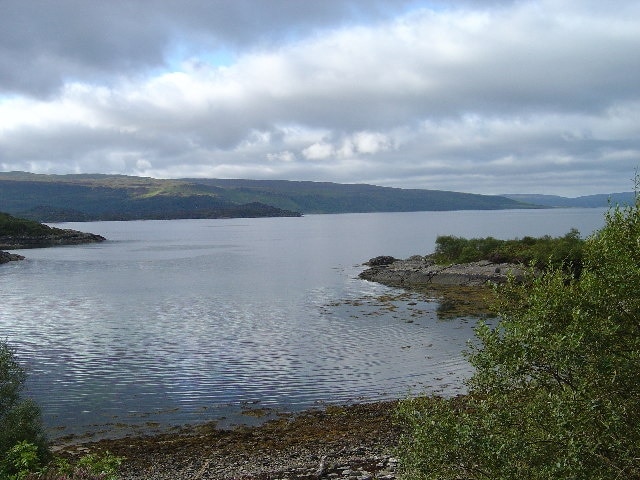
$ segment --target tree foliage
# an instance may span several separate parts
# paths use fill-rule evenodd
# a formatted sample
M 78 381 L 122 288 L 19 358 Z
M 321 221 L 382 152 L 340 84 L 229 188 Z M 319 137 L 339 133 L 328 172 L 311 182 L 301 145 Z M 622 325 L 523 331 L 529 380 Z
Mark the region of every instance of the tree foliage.
M 612 208 L 606 215 L 604 227 L 589 238 L 584 245 L 583 269 L 579 280 L 558 266 L 523 283 L 511 282 L 498 290 L 499 323 L 493 328 L 481 323 L 476 330 L 478 341 L 467 354 L 476 371 L 468 383 L 470 393 L 462 400 L 408 400 L 401 409 L 410 433 L 403 439 L 402 454 L 406 477 L 414 479 L 607 479 L 640 479 L 640 297 L 637 290 L 640 283 L 640 204 L 638 200 L 634 206 Z

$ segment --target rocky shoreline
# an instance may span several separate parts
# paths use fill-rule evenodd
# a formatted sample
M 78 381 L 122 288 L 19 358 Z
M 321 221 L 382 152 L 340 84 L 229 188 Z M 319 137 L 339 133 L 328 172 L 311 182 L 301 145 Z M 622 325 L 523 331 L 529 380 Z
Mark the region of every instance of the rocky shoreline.
M 396 419 L 397 401 L 343 406 L 334 406 L 293 415 L 285 415 L 256 427 L 239 426 L 231 430 L 218 429 L 214 424 L 195 426 L 164 434 L 108 440 L 65 447 L 57 451 L 67 456 L 75 456 L 79 454 L 108 451 L 118 456 L 126 457 L 121 467 L 121 480 L 213 479 L 218 480 L 240 479 L 253 480 L 291 479 L 326 479 L 365 480 L 371 479 L 390 480 L 396 479 L 399 463 L 395 456 L 402 429 Z
M 15 254 L 10 253 L 5 251 L 0 251 L 0 264 L 9 263 L 7 262 L 24 260 L 25 257 L 21 255 Z
M 100 235 L 82 232 L 70 229 L 57 229 L 49 235 L 0 235 L 0 264 L 4 264 L 10 262 L 24 260 L 24 256 L 4 251 L 5 250 L 20 249 L 43 248 L 55 246 L 74 245 L 103 242 L 107 239 Z
M 360 278 L 389 286 L 413 289 L 436 285 L 457 286 L 479 286 L 505 283 L 510 275 L 520 278 L 524 276 L 524 268 L 520 265 L 509 263 L 494 263 L 487 261 L 482 261 L 462 264 L 444 265 L 436 264 L 432 256 L 422 256 L 416 255 L 404 260 L 388 256 L 381 256 L 373 258 L 364 264 L 370 267 L 359 274 Z
M 0 235 L 0 249 L 8 250 L 13 249 L 23 249 L 38 248 L 67 245 L 75 245 L 101 242 L 106 240 L 103 236 L 95 234 L 82 232 L 70 229 L 56 229 L 56 231 L 46 235 Z

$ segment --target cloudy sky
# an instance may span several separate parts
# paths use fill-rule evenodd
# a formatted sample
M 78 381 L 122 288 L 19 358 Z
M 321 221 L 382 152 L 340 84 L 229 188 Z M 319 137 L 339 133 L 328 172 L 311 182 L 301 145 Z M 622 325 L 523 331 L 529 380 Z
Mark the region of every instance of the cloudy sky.
M 198 177 L 309 180 L 488 193 L 542 193 L 572 196 L 632 190 L 634 172 L 640 165 L 640 2 L 609 0 L 437 1 L 417 0 L 83 0 L 1 0 L 0 5 L 0 169 L 48 173 L 115 173 L 165 178 Z

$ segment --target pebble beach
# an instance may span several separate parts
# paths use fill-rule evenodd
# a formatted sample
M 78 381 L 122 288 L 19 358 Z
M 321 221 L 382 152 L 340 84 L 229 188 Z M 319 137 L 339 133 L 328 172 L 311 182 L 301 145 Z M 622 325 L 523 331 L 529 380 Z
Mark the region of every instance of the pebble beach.
M 321 478 L 367 480 L 372 478 L 391 480 L 397 478 L 399 467 L 396 449 L 402 431 L 395 417 L 397 401 L 342 406 L 333 406 L 292 415 L 284 415 L 255 427 L 239 426 L 232 429 L 219 429 L 213 423 L 187 427 L 168 433 L 111 439 L 65 446 L 59 453 L 69 456 L 106 451 L 124 458 L 120 471 L 122 480 L 229 479 L 317 479 Z

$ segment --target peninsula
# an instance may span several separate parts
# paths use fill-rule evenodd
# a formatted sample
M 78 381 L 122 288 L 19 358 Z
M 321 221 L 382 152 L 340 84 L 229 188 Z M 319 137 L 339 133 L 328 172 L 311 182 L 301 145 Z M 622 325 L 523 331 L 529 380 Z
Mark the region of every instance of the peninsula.
M 435 285 L 466 286 L 482 286 L 486 284 L 504 284 L 511 275 L 517 280 L 523 279 L 528 265 L 541 272 L 551 266 L 561 268 L 577 278 L 581 272 L 584 242 L 576 229 L 572 229 L 562 237 L 543 236 L 539 238 L 525 237 L 521 239 L 501 240 L 492 237 L 468 239 L 451 236 L 437 236 L 435 252 L 425 256 L 415 255 L 402 261 L 390 256 L 381 256 L 373 258 L 364 264 L 370 267 L 359 274 L 360 278 L 394 287 L 417 289 Z
M 22 255 L 9 253 L 1 250 L 39 248 L 66 245 L 73 245 L 102 242 L 107 239 L 99 235 L 68 229 L 62 229 L 53 227 L 33 221 L 15 217 L 6 213 L 0 213 L 0 264 L 25 259 Z

